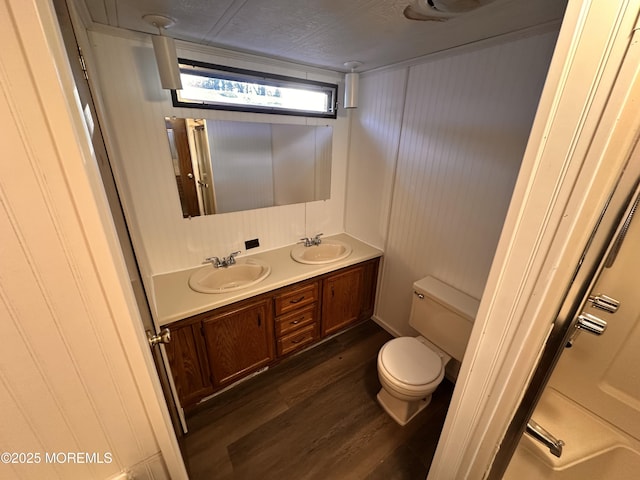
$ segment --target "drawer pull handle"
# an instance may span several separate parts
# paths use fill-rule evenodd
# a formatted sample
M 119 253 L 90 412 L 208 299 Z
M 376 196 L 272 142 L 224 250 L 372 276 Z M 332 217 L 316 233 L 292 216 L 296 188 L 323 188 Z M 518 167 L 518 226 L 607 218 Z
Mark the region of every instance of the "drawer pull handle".
M 300 299 L 292 300 L 289 302 L 292 304 L 296 304 L 300 302 L 305 299 L 305 296 L 304 295 L 299 298 Z
M 297 338 L 299 339 L 293 340 L 290 342 L 293 344 L 297 344 L 306 339 L 303 337 L 301 338 Z
M 296 325 L 300 323 L 300 320 L 295 320 L 289 323 L 292 325 Z

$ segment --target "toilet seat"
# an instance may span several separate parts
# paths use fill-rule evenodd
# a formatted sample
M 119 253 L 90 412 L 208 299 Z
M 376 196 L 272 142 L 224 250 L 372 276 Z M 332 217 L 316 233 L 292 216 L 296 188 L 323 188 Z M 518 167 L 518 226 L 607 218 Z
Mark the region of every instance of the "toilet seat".
M 399 387 L 403 387 L 408 390 L 416 390 L 442 378 L 442 360 L 440 356 L 417 339 L 413 337 L 399 337 L 388 342 L 381 348 L 378 358 L 378 363 L 386 377 Z

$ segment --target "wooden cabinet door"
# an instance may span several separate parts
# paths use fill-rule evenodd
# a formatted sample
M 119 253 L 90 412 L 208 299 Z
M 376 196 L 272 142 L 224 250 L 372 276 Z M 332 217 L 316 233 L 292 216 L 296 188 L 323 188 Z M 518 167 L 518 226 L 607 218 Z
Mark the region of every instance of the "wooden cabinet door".
M 187 407 L 196 403 L 201 399 L 213 393 L 213 386 L 211 382 L 210 373 L 202 336 L 200 322 L 183 325 L 170 326 L 171 340 L 165 347 L 176 389 L 182 407 Z
M 364 270 L 363 266 L 358 266 L 327 277 L 323 280 L 322 323 L 322 336 L 333 333 L 350 324 L 358 321 L 360 317 L 362 298 L 362 286 Z
M 363 320 L 371 318 L 374 313 L 375 301 L 378 277 L 379 259 L 377 258 L 362 264 L 363 270 L 362 295 L 361 302 L 360 319 Z
M 212 375 L 216 387 L 228 384 L 251 372 L 269 364 L 274 358 L 274 338 L 273 317 L 271 311 L 271 299 L 265 299 L 260 301 L 244 302 L 203 320 L 203 331 Z

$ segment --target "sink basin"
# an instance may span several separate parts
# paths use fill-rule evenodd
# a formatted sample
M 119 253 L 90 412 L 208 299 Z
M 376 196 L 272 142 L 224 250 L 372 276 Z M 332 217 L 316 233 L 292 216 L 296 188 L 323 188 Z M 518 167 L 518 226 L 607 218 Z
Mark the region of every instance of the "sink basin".
M 256 259 L 237 259 L 235 264 L 227 267 L 214 268 L 213 266 L 204 267 L 194 272 L 189 278 L 188 282 L 191 289 L 201 293 L 225 293 L 240 290 L 254 285 L 265 279 L 271 273 L 271 267 L 265 263 Z
M 306 247 L 302 244 L 295 245 L 291 251 L 291 256 L 296 262 L 307 264 L 325 264 L 341 260 L 347 257 L 351 254 L 352 250 L 351 246 L 338 240 L 323 240 L 320 245 Z

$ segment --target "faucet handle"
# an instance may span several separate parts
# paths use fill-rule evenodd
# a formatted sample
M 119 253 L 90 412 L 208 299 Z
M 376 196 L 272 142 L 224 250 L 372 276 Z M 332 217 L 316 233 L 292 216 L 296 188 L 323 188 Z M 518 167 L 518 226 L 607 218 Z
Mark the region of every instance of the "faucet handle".
M 320 236 L 324 235 L 322 234 L 324 233 L 319 233 L 315 235 L 312 241 L 312 244 L 315 245 L 320 245 L 321 241 Z
M 232 265 L 236 263 L 235 258 L 235 256 L 241 253 L 240 251 L 235 251 L 237 252 L 232 252 L 229 256 L 227 260 L 228 265 Z
M 215 267 L 219 265 L 220 263 L 220 261 L 218 257 L 216 256 L 211 256 L 213 257 L 208 257 L 204 259 L 203 264 L 210 263 Z

